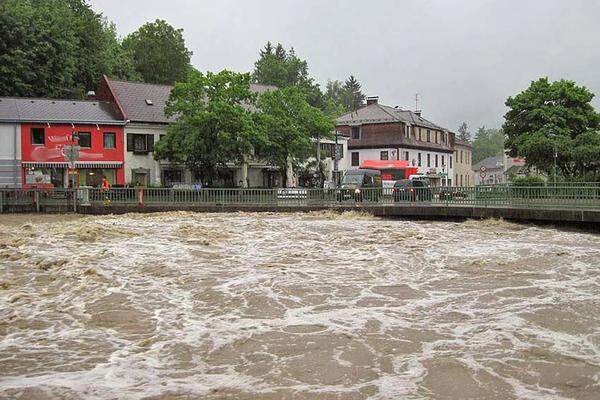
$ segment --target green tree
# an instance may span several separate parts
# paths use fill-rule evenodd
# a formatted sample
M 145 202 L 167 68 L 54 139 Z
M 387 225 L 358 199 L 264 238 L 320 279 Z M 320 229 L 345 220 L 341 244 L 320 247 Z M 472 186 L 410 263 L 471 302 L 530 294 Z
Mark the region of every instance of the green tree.
M 308 157 L 313 156 L 313 143 L 314 139 L 331 137 L 335 125 L 333 119 L 318 109 L 308 104 L 306 96 L 299 88 L 293 86 L 261 94 L 258 99 L 257 106 L 260 111 L 259 118 L 260 124 L 266 137 L 266 142 L 260 148 L 261 157 L 279 167 L 281 171 L 287 171 L 284 175 L 284 183 L 288 183 L 293 169 L 297 169 L 299 164 L 305 161 Z
M 328 113 L 332 110 L 337 111 L 336 117 L 346 112 L 354 111 L 362 106 L 365 100 L 365 96 L 362 92 L 360 84 L 352 74 L 345 82 L 337 80 L 327 82 L 326 89 L 324 96 L 324 100 L 326 107 L 322 109 Z
M 102 74 L 120 77 L 130 77 L 133 70 L 125 56 L 116 57 L 120 45 L 113 26 L 92 10 L 84 0 L 2 0 L 0 4 L 0 24 L 2 31 L 0 38 L 0 95 L 11 96 L 74 97 L 83 97 L 86 91 L 95 89 Z
M 142 25 L 139 29 L 126 37 L 123 42 L 123 47 L 131 56 L 135 70 L 140 74 L 145 82 L 161 84 L 173 84 L 177 82 L 185 81 L 191 69 L 190 60 L 192 53 L 186 48 L 182 29 L 176 29 L 163 20 L 157 19 L 156 21 Z
M 458 129 L 458 133 L 459 133 L 458 137 L 461 141 L 469 143 L 471 142 L 471 135 L 468 129 L 468 126 L 466 122 L 463 122 Z
M 250 111 L 255 101 L 255 96 L 250 89 L 250 74 L 240 74 L 225 70 L 215 74 L 208 72 L 204 74 L 193 70 L 185 82 L 177 83 L 172 90 L 166 109 L 166 115 L 177 117 L 177 121 L 168 128 L 167 135 L 156 144 L 154 150 L 154 157 L 185 165 L 196 175 L 201 177 L 202 181 L 211 185 L 217 174 L 217 168 L 231 162 L 240 164 L 245 163 L 254 150 L 265 146 L 263 132 L 255 126 L 253 113 Z
M 345 81 L 343 89 L 344 89 L 343 103 L 347 111 L 355 111 L 363 105 L 365 100 L 365 96 L 362 92 L 360 83 L 356 79 L 353 75 L 349 75 L 351 76 Z
M 554 172 L 555 154 L 558 170 L 564 177 L 572 178 L 598 168 L 598 162 L 588 157 L 598 153 L 597 130 L 600 124 L 600 117 L 590 103 L 594 95 L 584 87 L 578 86 L 573 81 L 563 80 L 551 82 L 545 77 L 532 82 L 529 88 L 513 97 L 507 98 L 506 105 L 510 109 L 505 116 L 504 130 L 507 136 L 506 144 L 510 155 L 525 157 L 528 164 L 548 173 Z
M 473 147 L 472 158 L 472 163 L 475 164 L 486 158 L 496 156 L 502 155 L 504 151 L 504 142 L 505 138 L 502 129 L 489 129 L 484 126 L 477 129 L 474 139 L 472 143 Z
M 273 85 L 279 88 L 284 88 L 294 86 L 300 89 L 304 94 L 310 105 L 317 107 L 324 108 L 324 100 L 323 95 L 319 87 L 309 75 L 307 62 L 299 58 L 296 54 L 294 48 L 287 50 L 279 42 L 275 47 L 268 41 L 264 48 L 260 50 L 259 58 L 255 63 L 255 67 L 252 75 L 254 82 L 264 84 Z

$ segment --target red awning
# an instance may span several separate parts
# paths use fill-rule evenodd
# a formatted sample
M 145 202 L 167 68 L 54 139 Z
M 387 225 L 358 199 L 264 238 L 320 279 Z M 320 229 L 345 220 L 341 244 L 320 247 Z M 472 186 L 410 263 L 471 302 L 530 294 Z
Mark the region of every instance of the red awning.
M 360 164 L 360 168 L 363 169 L 388 170 L 389 169 L 403 169 L 409 167 L 409 161 L 401 160 L 365 160 Z

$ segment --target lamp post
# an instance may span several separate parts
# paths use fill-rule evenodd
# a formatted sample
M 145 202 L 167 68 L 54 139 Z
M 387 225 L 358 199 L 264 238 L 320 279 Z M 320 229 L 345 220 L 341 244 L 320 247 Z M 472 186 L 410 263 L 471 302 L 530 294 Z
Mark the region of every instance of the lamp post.
M 554 177 L 553 182 L 554 180 L 554 185 L 556 188 L 557 182 L 557 177 L 556 179 L 557 173 L 557 154 L 556 139 L 558 135 L 553 131 L 550 131 L 548 134 L 549 137 L 552 138 L 552 142 L 554 155 Z

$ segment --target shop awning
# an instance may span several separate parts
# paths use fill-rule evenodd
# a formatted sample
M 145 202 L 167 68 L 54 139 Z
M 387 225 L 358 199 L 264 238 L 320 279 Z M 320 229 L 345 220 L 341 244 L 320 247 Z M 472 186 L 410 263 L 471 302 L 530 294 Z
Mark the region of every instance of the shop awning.
M 409 161 L 399 160 L 365 160 L 360 164 L 360 168 L 363 169 L 386 170 L 389 169 L 401 169 L 409 167 Z
M 123 162 L 103 161 L 76 161 L 76 168 L 103 169 L 115 169 L 123 167 Z M 22 161 L 21 163 L 23 167 L 46 168 L 55 168 L 64 169 L 68 168 L 68 162 L 36 162 Z

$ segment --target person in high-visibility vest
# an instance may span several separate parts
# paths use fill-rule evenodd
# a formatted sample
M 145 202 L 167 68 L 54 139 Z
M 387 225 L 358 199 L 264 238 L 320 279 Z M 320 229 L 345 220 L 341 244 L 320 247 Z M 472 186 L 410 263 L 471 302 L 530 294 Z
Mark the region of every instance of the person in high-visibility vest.
M 102 183 L 101 187 L 103 191 L 107 191 L 110 190 L 111 186 L 108 180 L 104 175 L 102 179 Z
M 101 188 L 101 192 L 105 193 L 104 194 L 104 205 L 109 205 L 111 201 L 109 195 L 111 193 L 109 193 L 111 186 L 108 180 L 105 176 L 103 176 L 102 181 Z

